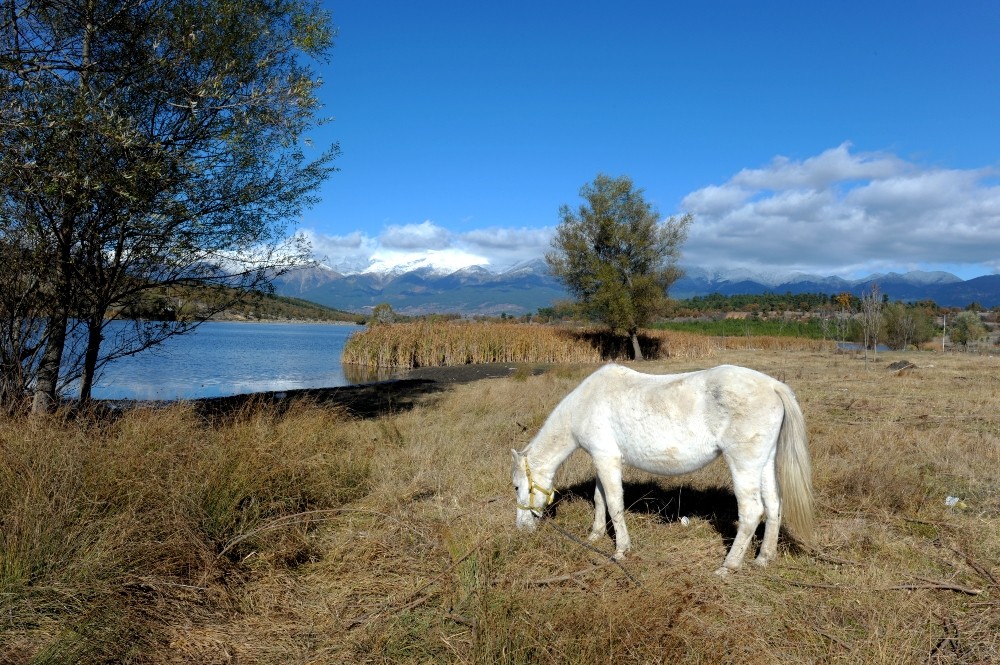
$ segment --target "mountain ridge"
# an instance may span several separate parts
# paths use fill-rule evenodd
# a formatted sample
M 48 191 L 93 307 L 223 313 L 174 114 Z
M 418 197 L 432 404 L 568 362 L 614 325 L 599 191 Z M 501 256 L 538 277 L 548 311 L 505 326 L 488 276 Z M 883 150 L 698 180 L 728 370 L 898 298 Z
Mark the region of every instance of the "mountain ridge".
M 320 264 L 292 270 L 275 280 L 276 293 L 300 298 L 342 310 L 364 312 L 383 302 L 402 314 L 453 313 L 468 315 L 524 315 L 570 297 L 561 284 L 549 271 L 543 259 L 532 259 L 497 271 L 481 264 L 449 269 L 423 263 L 411 269 L 348 271 L 343 272 Z M 942 306 L 963 307 L 975 301 L 987 308 L 1000 306 L 1000 274 L 988 275 L 966 280 L 946 272 L 913 271 L 905 273 L 877 273 L 855 280 L 797 272 L 756 273 L 745 270 L 715 270 L 692 267 L 671 288 L 670 297 L 681 299 L 718 293 L 725 295 L 754 295 L 766 293 L 839 293 L 844 291 L 859 295 L 875 282 L 890 299 L 907 301 L 932 300 Z

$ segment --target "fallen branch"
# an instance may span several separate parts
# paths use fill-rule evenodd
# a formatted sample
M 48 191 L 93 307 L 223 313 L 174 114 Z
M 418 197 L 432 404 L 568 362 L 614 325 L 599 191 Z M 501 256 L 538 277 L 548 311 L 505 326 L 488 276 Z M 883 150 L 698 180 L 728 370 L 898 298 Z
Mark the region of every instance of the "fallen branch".
M 953 591 L 970 595 L 980 595 L 984 592 L 980 589 L 965 587 L 947 582 L 932 579 L 914 575 L 909 575 L 911 577 L 924 583 L 925 584 L 906 584 L 889 587 L 889 590 L 904 590 L 927 589 L 944 590 Z
M 565 581 L 579 581 L 579 578 L 597 570 L 611 565 L 613 561 L 606 561 L 575 572 L 562 575 L 534 580 L 530 580 L 526 582 L 529 585 L 546 585 L 553 584 Z
M 945 583 L 927 583 L 923 584 L 904 584 L 887 587 L 881 590 L 889 591 L 894 590 L 944 590 L 953 591 L 970 595 L 980 595 L 983 591 L 979 589 L 973 589 Z
M 962 557 L 968 566 L 974 570 L 978 574 L 994 586 L 998 585 L 998 580 L 987 568 L 973 559 L 966 553 L 953 547 L 949 547 L 952 551 Z
M 426 602 L 434 596 L 431 594 L 419 595 L 431 586 L 444 578 L 487 542 L 492 536 L 487 536 L 456 560 L 446 569 L 420 587 L 409 594 L 406 598 L 410 599 L 416 596 L 420 596 L 413 600 L 409 600 L 402 605 L 394 608 L 387 602 L 379 608 L 354 619 L 347 623 L 345 628 L 349 630 L 372 619 L 389 612 L 396 613 L 404 612 L 419 606 Z
M 810 588 L 817 588 L 839 590 L 858 590 L 861 588 L 827 583 L 816 583 L 790 579 L 778 576 L 764 575 L 766 579 L 796 586 Z
M 859 566 L 863 564 L 857 561 L 841 558 L 810 547 L 804 546 L 803 549 L 807 554 L 818 560 L 841 565 Z
M 320 509 L 279 516 L 231 539 L 216 556 L 220 558 L 239 543 L 260 534 L 280 529 L 308 523 L 328 521 L 341 514 L 365 514 L 379 517 L 393 521 L 417 535 L 423 540 L 427 540 L 426 535 L 417 531 L 398 518 L 388 514 L 376 511 L 351 508 L 333 508 L 329 509 Z
M 817 634 L 822 636 L 837 644 L 847 651 L 853 651 L 853 647 L 842 640 L 838 638 L 833 635 L 821 630 L 816 630 Z
M 784 578 L 776 576 L 764 576 L 768 579 L 795 586 L 836 590 L 843 591 L 862 591 L 877 592 L 899 590 L 919 590 L 923 589 L 952 591 L 969 595 L 980 595 L 984 592 L 980 589 L 971 588 L 936 580 L 911 575 L 914 579 L 921 580 L 922 584 L 902 584 L 878 588 L 864 587 L 853 585 L 844 585 L 825 583 L 808 582 Z

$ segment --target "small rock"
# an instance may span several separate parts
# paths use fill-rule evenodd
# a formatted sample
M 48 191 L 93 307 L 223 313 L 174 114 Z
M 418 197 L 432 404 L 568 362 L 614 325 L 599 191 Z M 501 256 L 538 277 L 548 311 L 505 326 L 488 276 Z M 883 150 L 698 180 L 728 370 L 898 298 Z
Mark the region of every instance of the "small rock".
M 956 508 L 961 510 L 965 510 L 968 506 L 961 498 L 953 496 L 948 496 L 945 500 L 946 506 Z

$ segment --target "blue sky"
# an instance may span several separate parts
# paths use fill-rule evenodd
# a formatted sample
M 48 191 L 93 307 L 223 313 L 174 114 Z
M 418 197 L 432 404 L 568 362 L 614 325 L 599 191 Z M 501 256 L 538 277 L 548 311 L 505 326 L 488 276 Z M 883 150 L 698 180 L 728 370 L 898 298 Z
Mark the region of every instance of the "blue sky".
M 545 255 L 562 205 L 578 206 L 580 188 L 598 173 L 630 176 L 665 217 L 690 212 L 696 216 L 681 264 L 712 269 L 799 271 L 857 277 L 876 272 L 943 269 L 967 278 L 1000 270 L 1000 3 L 990 2 L 655 2 L 387 2 L 351 0 L 326 3 L 340 32 L 330 61 L 316 66 L 325 81 L 321 96 L 332 122 L 313 134 L 316 143 L 339 141 L 342 151 L 336 172 L 321 190 L 321 202 L 298 221 L 320 259 L 346 270 L 426 258 L 444 265 L 487 264 L 495 269 Z

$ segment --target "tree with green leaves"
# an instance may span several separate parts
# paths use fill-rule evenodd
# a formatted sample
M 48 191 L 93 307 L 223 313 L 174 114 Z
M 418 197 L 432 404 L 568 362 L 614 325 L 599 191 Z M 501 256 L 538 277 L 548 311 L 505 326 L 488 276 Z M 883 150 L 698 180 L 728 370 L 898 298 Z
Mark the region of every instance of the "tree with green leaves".
M 931 315 L 926 308 L 916 305 L 908 305 L 900 302 L 885 305 L 884 320 L 884 331 L 883 335 L 886 344 L 889 348 L 898 350 L 905 349 L 912 345 L 917 345 L 930 341 L 934 335 L 934 328 Z
M 41 355 L 45 315 L 47 311 L 45 294 L 41 291 L 37 270 L 40 257 L 32 252 L 30 245 L 21 238 L 4 234 L 0 238 L 0 411 L 13 412 L 23 406 Z
M 545 256 L 550 269 L 576 298 L 584 312 L 600 320 L 615 332 L 622 332 L 630 336 L 635 359 L 643 359 L 637 334 L 665 305 L 669 288 L 683 274 L 677 264 L 692 218 L 690 214 L 663 220 L 657 210 L 645 200 L 644 190 L 636 188 L 628 176 L 613 178 L 600 173 L 593 182 L 583 186 L 579 192 L 584 201 L 575 212 L 566 204 L 560 208 L 561 221 L 552 244 L 554 250 Z
M 305 134 L 317 124 L 319 79 L 303 60 L 327 57 L 334 36 L 330 17 L 317 0 L 0 0 L 0 232 L 4 240 L 16 238 L 37 257 L 38 293 L 48 294 L 43 350 L 35 381 L 35 411 L 51 409 L 65 375 L 65 352 L 73 323 L 84 323 L 80 397 L 86 398 L 97 368 L 109 312 L 137 302 L 145 291 L 171 285 L 216 285 L 233 287 L 237 297 L 268 288 L 270 278 L 305 259 L 307 248 L 290 235 L 288 225 L 312 199 L 338 151 L 336 145 L 312 151 Z M 168 325 L 137 323 L 133 335 L 117 344 L 112 354 L 128 355 L 191 328 L 189 322 Z
M 369 321 L 369 325 L 385 325 L 393 323 L 397 320 L 397 315 L 389 303 L 384 302 L 375 306 L 372 311 Z
M 977 312 L 967 310 L 959 313 L 954 319 L 951 325 L 950 332 L 950 338 L 952 343 L 959 344 L 967 348 L 969 343 L 978 341 L 984 338 L 988 332 L 979 315 Z

